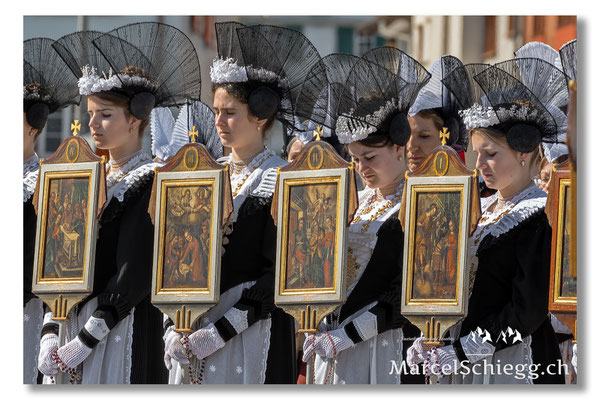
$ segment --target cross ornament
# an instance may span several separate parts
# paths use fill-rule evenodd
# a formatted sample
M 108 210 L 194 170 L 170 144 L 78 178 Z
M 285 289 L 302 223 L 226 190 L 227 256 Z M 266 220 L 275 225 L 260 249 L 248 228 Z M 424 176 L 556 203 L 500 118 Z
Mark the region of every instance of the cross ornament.
M 198 130 L 197 132 L 196 128 L 194 124 L 191 131 L 188 131 L 188 135 L 190 139 L 190 142 L 195 143 L 197 139 L 198 135 Z
M 73 136 L 77 136 L 79 130 L 81 130 L 81 124 L 78 119 L 73 121 L 75 122 L 71 124 L 71 129 Z
M 313 137 L 317 136 L 316 137 L 315 141 L 320 141 L 321 135 L 322 137 L 324 133 L 323 131 L 323 127 L 321 126 L 317 126 L 317 127 L 313 132 Z
M 448 131 L 447 127 L 443 127 L 443 129 L 444 130 L 440 131 L 440 140 L 442 141 L 442 145 L 446 145 L 446 141 L 449 140 L 450 136 L 450 132 Z

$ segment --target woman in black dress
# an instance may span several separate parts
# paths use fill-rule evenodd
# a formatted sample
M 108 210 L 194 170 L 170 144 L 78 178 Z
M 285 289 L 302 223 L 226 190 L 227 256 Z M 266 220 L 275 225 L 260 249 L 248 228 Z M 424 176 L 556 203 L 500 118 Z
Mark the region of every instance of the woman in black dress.
M 517 59 L 497 64 L 476 75 L 469 83 L 479 85 L 485 93 L 485 98 L 474 98 L 464 82 L 470 79 L 465 69 L 457 68 L 445 82 L 463 105 L 475 100 L 482 102 L 462 111 L 463 121 L 470 132 L 473 149 L 478 155 L 477 166 L 487 186 L 498 190 L 495 194 L 482 200 L 482 216 L 470 244 L 471 263 L 470 296 L 467 317 L 451 329 L 452 344 L 431 350 L 418 339 L 409 351 L 409 363 L 426 361 L 444 382 L 461 383 L 564 383 L 563 369 L 560 365 L 560 355 L 548 312 L 548 295 L 551 230 L 545 214 L 546 194 L 531 181 L 536 172 L 534 162 L 540 142 L 555 142 L 566 127 L 566 118 L 558 103 L 566 91 L 566 81 L 563 74 L 552 65 L 540 59 Z M 536 84 L 523 79 L 532 71 L 537 71 Z
M 348 231 L 348 265 L 346 275 L 347 302 L 326 317 L 315 335 L 308 335 L 304 343 L 303 361 L 313 360 L 314 368 L 314 382 L 319 384 L 368 383 L 408 383 L 409 377 L 389 372 L 395 362 L 399 369 L 403 358 L 404 336 L 411 337 L 419 331 L 400 315 L 400 307 L 404 233 L 397 217 L 401 202 L 406 166 L 403 156 L 404 146 L 410 134 L 407 112 L 418 91 L 429 80 L 429 74 L 420 64 L 398 49 L 386 47 L 372 50 L 362 58 L 354 61 L 343 86 L 336 90 L 334 85 L 335 79 L 329 79 L 330 93 L 337 96 L 329 101 L 338 104 L 336 114 L 329 116 L 338 139 L 345 145 L 366 187 L 358 193 L 359 206 Z M 402 72 L 398 66 L 403 64 Z
M 93 292 L 70 313 L 67 334 L 67 343 L 59 348 L 46 344 L 56 339 L 53 323 L 45 324 L 38 369 L 47 375 L 54 375 L 61 362 L 61 370 L 76 369 L 81 371 L 82 383 L 167 383 L 167 372 L 162 363 L 161 338 L 162 313 L 150 303 L 154 227 L 147 212 L 155 168 L 160 165 L 142 150 L 142 137 L 153 107 L 181 105 L 188 99 L 198 100 L 200 92 L 200 70 L 193 44 L 181 31 L 167 25 L 155 23 L 139 23 L 118 28 L 106 34 L 95 32 L 78 32 L 59 39 L 54 46 L 74 72 L 78 72 L 80 93 L 86 97 L 90 131 L 96 147 L 110 152 L 107 170 L 107 203 L 102 213 L 97 241 Z
M 45 126 L 49 115 L 71 104 L 78 104 L 80 98 L 74 77 L 63 61 L 52 47 L 53 40 L 46 38 L 37 38 L 24 41 L 24 54 L 23 87 L 24 91 L 23 152 L 23 196 L 24 218 L 23 222 L 24 294 L 23 304 L 24 308 L 23 328 L 24 336 L 24 358 L 23 362 L 24 383 L 38 383 L 37 359 L 39 350 L 39 339 L 44 314 L 42 301 L 32 294 L 32 282 L 37 218 L 32 202 L 39 171 L 39 158 L 35 150 L 36 142 Z
M 192 352 L 192 382 L 203 383 L 295 383 L 294 319 L 274 305 L 274 266 L 276 250 L 276 230 L 270 212 L 278 167 L 288 164 L 263 145 L 264 136 L 277 118 L 291 134 L 295 121 L 292 105 L 302 76 L 320 56 L 311 43 L 300 33 L 289 29 L 260 25 L 246 27 L 238 22 L 216 23 L 218 58 L 213 61 L 210 73 L 214 92 L 213 107 L 217 131 L 223 145 L 231 148 L 231 154 L 218 160 L 229 165 L 234 208 L 233 215 L 224 237 L 224 253 L 221 264 L 220 302 L 195 324 L 196 331 L 184 339 L 169 326 L 165 335 L 165 362 L 172 367 L 172 358 L 179 363 L 172 368 L 170 383 L 179 383 L 181 364 L 187 363 L 186 348 Z

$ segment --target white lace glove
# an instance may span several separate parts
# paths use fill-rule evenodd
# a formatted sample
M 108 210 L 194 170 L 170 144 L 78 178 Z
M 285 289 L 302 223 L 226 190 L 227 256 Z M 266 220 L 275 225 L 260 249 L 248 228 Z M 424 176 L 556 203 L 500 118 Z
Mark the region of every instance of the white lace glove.
M 314 348 L 315 346 L 316 339 L 316 335 L 314 334 L 305 334 L 306 339 L 305 340 L 303 346 L 303 354 L 302 361 L 306 363 L 312 357 L 315 352 Z
M 423 335 L 415 340 L 411 346 L 407 351 L 407 362 L 409 366 L 413 366 L 423 362 L 426 360 L 428 352 L 435 346 L 431 345 L 427 345 L 423 343 L 427 340 Z
M 38 357 L 38 368 L 41 373 L 47 376 L 57 375 L 58 370 L 58 366 L 52 357 L 52 353 L 58 349 L 58 336 L 53 333 L 48 333 L 41 337 L 40 344 L 40 351 Z
M 456 373 L 460 368 L 460 361 L 452 345 L 448 345 L 443 347 L 430 350 L 430 371 L 439 377 Z
M 577 372 L 577 344 L 574 344 L 573 346 L 573 350 L 571 362 L 573 367 L 575 371 L 576 374 Z
M 354 345 L 354 343 L 348 336 L 343 328 L 330 331 L 320 332 L 315 336 L 314 352 L 323 358 L 333 358 L 340 352 Z
M 167 369 L 171 370 L 172 368 L 171 358 L 181 364 L 187 364 L 188 360 L 186 351 L 181 341 L 183 335 L 180 333 L 174 331 L 174 327 L 172 324 L 167 330 L 163 338 L 165 345 L 165 349 L 164 362 Z
M 189 348 L 194 355 L 199 359 L 204 359 L 226 345 L 224 339 L 222 339 L 213 323 L 212 323 L 204 328 L 198 330 L 187 337 L 180 339 L 182 344 L 187 340 L 189 344 Z
M 57 349 L 57 353 L 60 359 L 65 364 L 67 368 L 75 368 L 85 360 L 91 353 L 92 349 L 83 344 L 78 336 L 63 346 Z

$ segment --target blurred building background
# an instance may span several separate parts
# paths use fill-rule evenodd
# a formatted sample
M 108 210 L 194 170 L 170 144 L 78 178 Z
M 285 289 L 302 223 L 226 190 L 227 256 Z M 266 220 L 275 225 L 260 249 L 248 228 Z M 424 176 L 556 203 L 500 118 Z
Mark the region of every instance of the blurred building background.
M 36 37 L 47 37 L 55 39 L 78 30 L 96 30 L 105 32 L 129 23 L 148 21 L 162 22 L 175 26 L 188 35 L 194 44 L 200 60 L 202 79 L 202 100 L 208 104 L 213 104 L 209 74 L 210 65 L 216 54 L 214 23 L 233 20 L 246 24 L 270 24 L 299 30 L 315 45 L 321 56 L 337 52 L 359 55 L 375 47 L 386 45 L 397 47 L 418 60 L 428 69 L 437 58 L 450 53 L 466 63 L 480 62 L 493 63 L 512 58 L 514 51 L 525 43 L 532 41 L 542 41 L 557 49 L 566 42 L 576 38 L 576 16 L 342 16 L 242 16 L 236 17 L 214 16 L 24 16 L 24 40 Z M 44 132 L 37 144 L 39 157 L 48 157 L 70 133 L 70 124 L 75 119 L 82 121 L 82 136 L 91 142 L 85 103 L 79 107 L 71 107 L 50 116 Z M 284 146 L 282 125 L 276 124 L 268 137 L 268 146 L 277 151 Z M 472 153 L 467 152 L 467 164 L 473 169 L 475 161 Z M 150 135 L 146 134 L 144 148 L 150 149 Z

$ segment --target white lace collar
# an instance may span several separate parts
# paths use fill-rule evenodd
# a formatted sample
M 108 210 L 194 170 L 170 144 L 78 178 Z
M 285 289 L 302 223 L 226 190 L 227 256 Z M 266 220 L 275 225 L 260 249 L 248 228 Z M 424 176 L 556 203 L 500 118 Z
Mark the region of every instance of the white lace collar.
M 272 196 L 275 188 L 277 173 L 276 168 L 288 164 L 278 156 L 271 150 L 266 148 L 261 153 L 257 154 L 249 164 L 243 169 L 241 173 L 235 176 L 231 176 L 231 185 L 233 200 L 234 212 L 229 222 L 235 222 L 240 208 L 247 197 L 251 194 L 263 197 L 267 197 Z M 223 164 L 227 164 L 231 163 L 231 155 L 218 158 L 217 162 Z
M 35 152 L 34 155 L 30 157 L 23 162 L 23 202 L 26 202 L 33 194 L 35 190 L 36 185 L 39 172 L 39 157 Z
M 142 178 L 152 172 L 157 167 L 164 165 L 164 163 L 153 162 L 150 155 L 141 150 L 136 152 L 132 159 L 120 169 L 115 172 L 108 175 L 106 179 L 107 189 L 107 203 L 114 197 L 120 202 L 124 200 L 124 195 L 127 191 L 131 187 Z
M 471 240 L 472 244 L 472 253 L 474 255 L 484 237 L 488 234 L 497 237 L 507 232 L 518 225 L 527 218 L 539 210 L 546 206 L 547 194 L 531 182 L 529 186 L 509 200 L 500 208 L 493 211 L 490 210 L 491 206 L 498 200 L 498 193 L 481 200 L 482 216 L 474 233 Z

